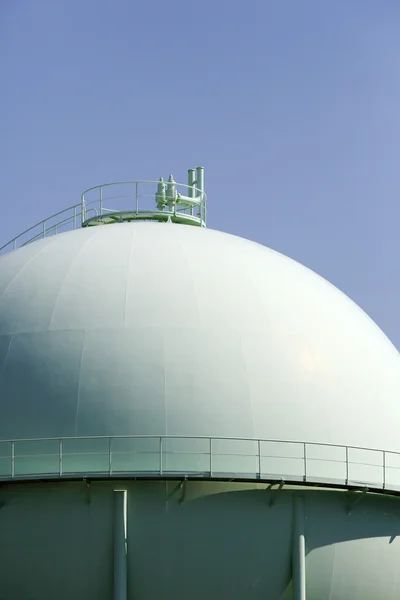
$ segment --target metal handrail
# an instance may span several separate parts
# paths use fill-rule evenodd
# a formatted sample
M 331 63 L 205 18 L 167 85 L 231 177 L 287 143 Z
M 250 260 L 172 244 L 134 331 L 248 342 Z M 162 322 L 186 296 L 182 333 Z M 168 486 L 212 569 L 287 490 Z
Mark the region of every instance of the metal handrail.
M 158 439 L 161 437 L 167 439 L 185 439 L 208 440 L 237 441 L 278 443 L 293 444 L 305 444 L 308 446 L 319 446 L 343 449 L 350 448 L 348 449 L 376 452 L 383 452 L 387 454 L 394 454 L 400 456 L 400 452 L 380 449 L 372 447 L 354 446 L 339 444 L 319 442 L 292 440 L 288 439 L 272 438 L 239 437 L 219 436 L 202 436 L 198 435 L 194 436 L 180 435 L 137 434 L 126 434 L 122 435 L 110 435 L 72 436 L 61 436 L 21 438 L 10 438 L 0 439 L 0 444 L 16 442 L 36 442 L 61 440 L 85 440 L 108 439 Z
M 57 226 L 60 226 L 61 222 L 58 222 L 47 228 L 47 223 L 53 219 L 69 211 L 73 211 L 72 215 L 63 221 L 69 220 L 73 222 L 74 218 L 78 219 L 81 214 L 76 212 L 77 209 L 81 210 L 81 203 L 71 206 L 56 213 L 51 216 L 46 218 L 25 230 L 0 247 L 0 253 L 3 253 L 10 245 L 14 249 L 24 246 L 38 239 L 42 239 L 48 235 L 49 231 Z M 27 234 L 34 230 L 40 230 L 35 235 L 22 243 L 18 245 L 18 241 L 24 238 Z
M 90 188 L 81 194 L 81 202 L 56 213 L 38 222 L 13 238 L 0 248 L 0 254 L 22 247 L 40 239 L 59 233 L 58 228 L 70 225 L 72 230 L 88 225 L 95 224 L 95 218 L 115 213 L 131 213 L 139 219 L 141 211 L 147 215 L 153 213 L 157 218 L 186 219 L 189 224 L 194 224 L 205 226 L 207 214 L 207 196 L 205 192 L 194 186 L 173 182 L 177 192 L 182 192 L 189 198 L 192 194 L 192 199 L 196 199 L 199 203 L 197 207 L 188 207 L 176 206 L 159 210 L 155 209 L 156 187 L 159 181 L 144 180 L 107 183 Z M 122 196 L 107 196 L 104 192 L 120 186 L 132 186 L 132 192 L 124 197 L 131 200 L 131 204 L 126 211 L 105 205 Z M 144 210 L 140 210 L 139 204 L 147 199 L 151 199 L 153 203 L 151 208 Z M 151 193 L 141 193 L 142 186 L 152 186 Z M 69 216 L 56 221 L 57 217 L 69 213 Z M 88 217 L 95 212 L 95 217 Z M 200 212 L 194 214 L 195 209 Z
M 124 435 L 120 436 L 92 436 L 9 439 L 0 441 L 0 481 L 40 478 L 61 478 L 71 476 L 86 476 L 97 477 L 122 475 L 140 477 L 155 477 L 178 476 L 267 481 L 283 479 L 287 482 L 347 487 L 356 485 L 382 491 L 400 491 L 400 453 L 387 450 L 313 442 L 290 440 L 195 436 Z M 157 441 L 153 449 L 116 450 L 115 443 L 122 440 L 138 441 L 149 440 Z M 80 442 L 94 442 L 99 440 L 107 441 L 105 450 L 76 448 L 68 450 L 68 444 L 73 441 L 78 447 Z M 272 454 L 262 444 L 293 445 L 301 449 L 297 456 L 276 449 Z M 315 466 L 329 463 L 343 468 L 341 475 L 329 476 L 329 472 L 317 473 Z M 328 448 L 341 451 L 344 458 L 310 455 L 311 448 L 323 450 Z M 185 439 L 187 443 L 181 450 L 168 448 L 168 442 Z M 137 457 L 150 457 L 153 461 L 150 466 L 137 464 Z M 93 457 L 105 459 L 103 467 L 94 467 L 90 462 Z M 388 455 L 397 456 L 399 467 L 388 465 Z M 378 453 L 379 461 L 370 462 L 364 453 Z M 204 449 L 192 449 L 190 443 L 204 441 Z M 38 444 L 55 443 L 51 451 L 38 448 Z M 185 458 L 185 468 L 173 463 L 177 456 Z M 129 466 L 117 466 L 121 457 L 130 458 Z M 247 448 L 240 449 L 240 443 L 254 443 L 253 453 Z M 292 461 L 289 467 L 276 468 L 281 460 Z M 32 444 L 32 453 L 27 447 L 18 449 L 21 444 Z M 224 443 L 237 444 L 236 448 L 221 447 Z M 354 459 L 353 452 L 362 452 L 364 456 Z M 373 470 L 373 475 L 365 476 L 365 469 Z M 245 470 L 238 463 L 243 460 L 247 461 Z M 390 476 L 395 470 L 397 475 L 395 482 Z M 39 464 L 42 460 L 47 461 L 47 466 Z M 204 460 L 200 466 L 195 460 Z M 74 465 L 66 466 L 71 459 Z M 299 472 L 298 464 L 303 465 Z
M 88 221 L 85 218 L 85 211 L 87 206 L 95 203 L 98 207 L 100 217 L 106 212 L 109 213 L 111 209 L 105 207 L 105 203 L 109 202 L 116 199 L 127 198 L 132 198 L 133 204 L 127 211 L 138 214 L 143 211 L 139 210 L 139 199 L 150 198 L 154 203 L 155 197 L 155 189 L 159 182 L 154 180 L 139 180 L 135 181 L 124 181 L 108 183 L 92 187 L 84 191 L 81 197 L 82 210 L 84 223 Z M 206 224 L 207 208 L 207 197 L 206 193 L 196 186 L 191 186 L 177 182 L 173 182 L 177 192 L 186 197 L 192 196 L 192 199 L 196 199 L 199 203 L 197 208 L 199 212 L 197 216 L 193 215 L 194 208 L 174 206 L 175 207 L 161 212 L 166 216 L 192 215 L 192 220 L 203 226 Z M 123 186 L 132 186 L 132 193 L 129 195 L 104 195 L 105 190 Z M 142 212 L 150 213 L 160 216 L 160 211 L 155 209 L 154 205 L 153 207 Z M 142 186 L 152 186 L 152 193 L 140 193 Z M 92 196 L 95 195 L 95 200 L 88 199 L 88 195 Z M 123 210 L 119 209 L 115 213 L 123 213 Z

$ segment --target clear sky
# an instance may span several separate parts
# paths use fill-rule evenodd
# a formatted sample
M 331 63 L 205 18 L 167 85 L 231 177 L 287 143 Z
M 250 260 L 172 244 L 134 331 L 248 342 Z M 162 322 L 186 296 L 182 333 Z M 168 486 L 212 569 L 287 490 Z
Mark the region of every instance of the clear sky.
M 0 242 L 4 242 L 32 224 L 74 203 L 84 189 L 108 181 L 165 177 L 171 172 L 177 181 L 186 181 L 186 169 L 203 163 L 206 170 L 206 189 L 209 197 L 208 226 L 253 239 L 287 254 L 323 275 L 362 306 L 400 349 L 399 201 L 400 197 L 400 6 L 399 0 L 205 0 L 201 2 L 150 0 L 0 0 L 0 143 L 1 203 Z

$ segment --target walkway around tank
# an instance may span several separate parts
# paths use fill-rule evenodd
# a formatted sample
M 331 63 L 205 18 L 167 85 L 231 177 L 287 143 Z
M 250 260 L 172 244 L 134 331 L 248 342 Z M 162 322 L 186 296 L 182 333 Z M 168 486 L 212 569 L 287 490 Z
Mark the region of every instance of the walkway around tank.
M 125 477 L 143 478 L 147 477 L 164 478 L 170 477 L 267 481 L 283 481 L 289 483 L 342 487 L 366 487 L 372 490 L 400 492 L 400 453 L 359 447 L 279 440 L 262 440 L 231 438 L 166 436 L 92 436 L 88 437 L 78 437 L 7 440 L 0 441 L 0 481 L 16 481 L 37 479 Z
M 157 203 L 157 189 L 160 185 L 160 181 L 125 181 L 104 184 L 90 188 L 81 194 L 81 201 L 42 220 L 16 236 L 0 247 L 0 255 L 25 246 L 39 240 L 83 227 L 138 220 L 169 221 L 195 226 L 206 227 L 207 196 L 203 190 L 193 186 L 172 181 L 174 198 L 169 201 L 167 189 L 165 205 Z M 190 204 L 191 196 L 195 205 Z

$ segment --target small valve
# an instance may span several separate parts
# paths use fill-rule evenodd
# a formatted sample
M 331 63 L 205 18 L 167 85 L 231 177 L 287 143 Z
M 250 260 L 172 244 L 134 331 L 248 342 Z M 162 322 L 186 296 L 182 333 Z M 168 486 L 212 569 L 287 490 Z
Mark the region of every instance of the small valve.
M 170 208 L 174 206 L 176 202 L 177 193 L 176 190 L 176 184 L 173 178 L 172 173 L 169 177 L 167 184 L 166 195 L 167 199 L 167 203 Z
M 165 184 L 163 178 L 161 177 L 160 176 L 158 186 L 157 184 L 156 202 L 158 210 L 163 211 L 167 203 L 166 198 L 165 188 Z

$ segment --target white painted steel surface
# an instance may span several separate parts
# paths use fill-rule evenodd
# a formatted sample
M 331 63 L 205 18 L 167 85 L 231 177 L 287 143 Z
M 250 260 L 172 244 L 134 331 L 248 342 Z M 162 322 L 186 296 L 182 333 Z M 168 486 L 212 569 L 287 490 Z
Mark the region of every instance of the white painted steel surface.
M 170 435 L 292 440 L 400 451 L 398 424 L 400 417 L 400 373 L 398 352 L 368 316 L 332 285 L 296 262 L 258 244 L 217 231 L 167 224 L 137 223 L 78 230 L 46 239 L 0 257 L 0 439 L 105 435 Z

